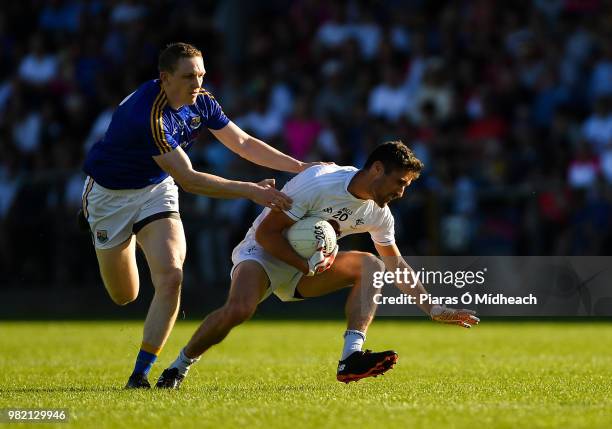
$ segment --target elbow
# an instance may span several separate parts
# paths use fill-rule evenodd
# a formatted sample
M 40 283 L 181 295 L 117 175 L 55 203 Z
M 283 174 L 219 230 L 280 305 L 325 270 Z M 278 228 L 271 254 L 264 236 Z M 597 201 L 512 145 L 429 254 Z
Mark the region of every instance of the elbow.
M 188 192 L 192 192 L 193 188 L 191 183 L 188 181 L 187 180 L 174 178 L 175 180 L 175 182 L 183 191 Z
M 194 192 L 194 180 L 193 180 L 191 175 L 187 174 L 182 174 L 184 175 L 172 175 L 173 178 L 178 186 L 186 192 L 190 192 L 190 193 Z
M 245 148 L 245 146 L 241 145 L 235 150 L 235 153 L 242 158 L 248 161 L 250 161 L 250 154 L 248 150 L 248 149 Z
M 251 153 L 252 145 L 248 142 L 250 142 L 251 136 L 247 135 L 240 137 L 239 139 L 235 147 L 235 148 L 234 152 L 243 158 L 248 159 Z
M 190 183 L 186 182 L 184 183 L 178 183 L 178 184 L 183 191 L 190 193 L 195 193 L 193 186 Z

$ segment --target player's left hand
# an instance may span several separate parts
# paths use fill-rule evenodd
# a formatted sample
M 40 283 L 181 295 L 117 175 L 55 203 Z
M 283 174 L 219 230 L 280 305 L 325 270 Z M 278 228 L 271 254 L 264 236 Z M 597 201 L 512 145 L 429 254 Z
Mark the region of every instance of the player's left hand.
M 319 274 L 325 271 L 330 268 L 335 260 L 337 254 L 339 249 L 337 243 L 333 250 L 329 253 L 324 252 L 325 244 L 321 238 L 318 243 L 316 252 L 309 258 L 308 263 L 309 272 L 305 276 L 314 276 L 315 274 Z
M 437 322 L 449 324 L 455 324 L 466 328 L 470 328 L 480 322 L 479 318 L 475 316 L 476 312 L 468 309 L 457 309 L 447 308 L 446 306 L 434 305 L 430 312 L 431 319 Z
M 311 162 L 307 163 L 302 163 L 298 172 L 298 173 L 303 171 L 313 166 L 320 165 L 331 165 L 336 164 L 333 162 Z

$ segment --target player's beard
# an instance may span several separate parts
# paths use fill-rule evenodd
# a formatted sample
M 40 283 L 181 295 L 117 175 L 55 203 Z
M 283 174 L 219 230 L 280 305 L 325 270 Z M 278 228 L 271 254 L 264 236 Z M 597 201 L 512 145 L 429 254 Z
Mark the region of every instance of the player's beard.
M 384 208 L 387 204 L 389 201 L 387 196 L 382 196 L 380 197 L 376 197 L 374 200 L 377 205 L 382 208 Z

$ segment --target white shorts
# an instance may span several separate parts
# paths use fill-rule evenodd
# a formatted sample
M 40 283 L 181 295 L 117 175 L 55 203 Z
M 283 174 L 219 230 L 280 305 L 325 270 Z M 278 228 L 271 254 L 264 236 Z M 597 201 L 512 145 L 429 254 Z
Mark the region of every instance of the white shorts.
M 261 301 L 265 300 L 273 293 L 284 302 L 293 301 L 299 301 L 304 298 L 295 297 L 296 287 L 303 274 L 300 270 L 272 256 L 263 249 L 258 243 L 251 240 L 243 240 L 239 245 L 235 247 L 232 253 L 232 258 L 233 266 L 230 273 L 231 278 L 238 264 L 246 260 L 253 260 L 260 264 L 265 271 L 269 279 L 270 283 L 269 287 Z
M 171 217 L 179 219 L 178 188 L 170 176 L 157 185 L 152 185 L 139 189 L 112 190 L 105 188 L 94 182 L 91 177 L 86 177 L 82 197 L 83 213 L 89 224 L 94 244 L 97 249 L 110 249 L 124 242 L 141 229 L 147 224 L 157 219 Z

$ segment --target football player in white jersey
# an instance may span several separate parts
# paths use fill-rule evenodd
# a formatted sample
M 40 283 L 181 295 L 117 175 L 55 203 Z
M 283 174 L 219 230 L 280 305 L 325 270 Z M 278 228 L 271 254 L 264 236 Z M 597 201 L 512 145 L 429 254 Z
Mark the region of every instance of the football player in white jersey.
M 332 165 L 314 166 L 297 175 L 281 190 L 293 200 L 292 208 L 284 211 L 264 210 L 256 219 L 243 240 L 234 250 L 232 256 L 231 286 L 227 302 L 206 318 L 169 368 L 164 370 L 157 383 L 158 388 L 179 388 L 190 366 L 208 349 L 223 340 L 232 328 L 249 319 L 254 313 L 259 303 L 273 292 L 283 301 L 292 301 L 320 296 L 347 287 L 352 288 L 346 303 L 347 329 L 344 334 L 344 346 L 337 373 L 338 381 L 349 382 L 384 373 L 397 362 L 398 356 L 395 351 L 374 352 L 362 350 L 368 327 L 372 321 L 376 310 L 374 296 L 378 291 L 368 280 L 375 271 L 412 270 L 402 258 L 394 237 L 394 220 L 387 203 L 402 196 L 406 187 L 419 177 L 423 165 L 408 147 L 398 140 L 381 144 L 373 151 L 362 169 Z M 339 237 L 357 233 L 368 232 L 382 261 L 373 254 L 355 251 L 338 252 L 338 247 L 328 254 L 318 251 L 308 260 L 303 259 L 293 249 L 282 233 L 297 221 L 305 216 L 317 216 L 327 219 L 335 225 Z M 456 310 L 422 302 L 419 307 L 435 321 L 450 323 L 469 328 L 480 321 L 472 310 Z M 426 294 L 425 290 L 420 282 L 414 287 L 397 283 L 402 292 L 412 295 Z

